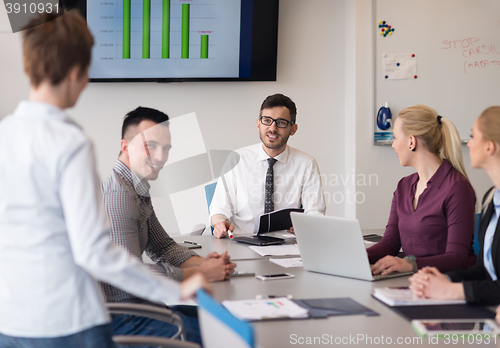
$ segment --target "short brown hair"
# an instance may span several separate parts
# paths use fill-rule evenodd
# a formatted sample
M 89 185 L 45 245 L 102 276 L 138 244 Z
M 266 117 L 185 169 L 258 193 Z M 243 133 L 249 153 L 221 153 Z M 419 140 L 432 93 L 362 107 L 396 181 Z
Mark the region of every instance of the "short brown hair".
M 30 21 L 23 32 L 23 50 L 25 71 L 29 77 L 33 86 L 37 87 L 44 81 L 48 81 L 51 85 L 55 86 L 62 82 L 74 67 L 78 67 L 81 74 L 85 73 L 90 64 L 91 51 L 94 41 L 92 36 L 87 27 L 86 22 L 78 12 L 73 10 L 63 15 L 44 14 L 35 18 Z
M 147 120 L 151 121 L 157 124 L 161 124 L 168 127 L 169 116 L 166 114 L 158 110 L 146 107 L 139 107 L 128 113 L 124 118 L 122 129 L 122 139 L 125 139 L 127 132 L 129 128 L 138 126 L 142 121 Z
M 296 122 L 297 109 L 295 103 L 288 97 L 282 94 L 275 94 L 267 97 L 263 102 L 260 109 L 260 116 L 262 116 L 261 114 L 264 109 L 268 109 L 276 107 L 285 107 L 289 110 L 292 124 L 295 124 Z

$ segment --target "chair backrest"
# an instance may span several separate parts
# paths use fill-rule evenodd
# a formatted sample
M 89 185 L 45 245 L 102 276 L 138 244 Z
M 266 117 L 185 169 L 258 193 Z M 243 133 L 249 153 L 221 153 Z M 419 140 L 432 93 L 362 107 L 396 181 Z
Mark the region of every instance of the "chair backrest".
M 210 216 L 210 207 L 215 191 L 217 184 L 217 182 L 214 183 L 210 184 L 209 184 L 205 186 L 205 190 L 207 205 L 208 211 Z M 213 227 L 211 227 L 211 231 L 213 235 Z
M 189 234 L 191 236 L 193 236 L 202 235 L 206 228 L 206 225 L 201 223 L 196 225 L 195 225 L 192 230 Z
M 207 203 L 207 205 L 209 213 L 210 213 L 210 207 L 215 191 L 217 184 L 217 182 L 215 182 L 205 186 L 205 191 Z
M 477 214 L 476 215 L 476 219 L 474 227 L 474 234 L 473 245 L 473 249 L 476 255 L 478 255 L 480 246 L 479 244 L 478 233 L 480 222 L 481 214 L 479 213 Z
M 203 345 L 206 348 L 218 348 L 222 347 L 241 348 L 254 348 L 254 334 L 252 326 L 248 323 L 237 318 L 233 315 L 225 308 L 202 290 L 197 290 L 198 310 L 198 314 Z

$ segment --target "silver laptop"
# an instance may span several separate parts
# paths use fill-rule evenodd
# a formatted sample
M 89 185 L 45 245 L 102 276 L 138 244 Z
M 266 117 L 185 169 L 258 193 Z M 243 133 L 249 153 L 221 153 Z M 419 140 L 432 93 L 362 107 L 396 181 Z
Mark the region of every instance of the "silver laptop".
M 392 273 L 388 275 L 372 275 L 364 243 L 361 229 L 358 220 L 316 215 L 296 213 L 291 212 L 291 216 L 304 268 L 309 271 L 369 281 L 373 281 L 409 275 L 414 272 L 400 273 Z

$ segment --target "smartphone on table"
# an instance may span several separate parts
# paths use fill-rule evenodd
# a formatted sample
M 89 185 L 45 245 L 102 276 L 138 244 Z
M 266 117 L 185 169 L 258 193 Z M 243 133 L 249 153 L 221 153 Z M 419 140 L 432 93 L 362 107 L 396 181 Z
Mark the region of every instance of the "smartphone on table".
M 256 276 L 257 279 L 265 281 L 270 280 L 287 279 L 294 278 L 295 276 L 295 275 L 287 273 L 281 273 L 283 274 L 278 274 L 260 275 Z
M 231 278 L 235 277 L 239 277 L 254 276 L 255 274 L 254 272 L 246 271 L 235 271 L 232 275 L 231 273 Z

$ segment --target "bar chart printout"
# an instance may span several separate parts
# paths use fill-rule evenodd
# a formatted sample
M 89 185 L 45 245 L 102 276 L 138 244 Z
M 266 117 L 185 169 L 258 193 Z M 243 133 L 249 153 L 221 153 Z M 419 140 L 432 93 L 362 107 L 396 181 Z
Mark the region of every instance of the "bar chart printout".
M 125 70 L 128 77 L 150 78 L 173 77 L 239 77 L 239 59 L 241 2 L 234 0 L 109 0 L 107 1 L 87 1 L 87 18 L 89 26 L 97 41 L 94 47 L 90 75 L 92 79 L 94 72 L 100 76 L 122 78 Z

